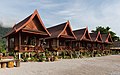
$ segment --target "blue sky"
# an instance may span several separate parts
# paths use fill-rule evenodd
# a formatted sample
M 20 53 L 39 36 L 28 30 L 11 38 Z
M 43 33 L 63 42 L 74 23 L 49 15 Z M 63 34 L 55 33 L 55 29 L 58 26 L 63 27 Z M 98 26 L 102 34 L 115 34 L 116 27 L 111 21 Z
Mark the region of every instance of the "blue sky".
M 0 23 L 3 23 L 3 26 L 6 27 L 11 27 L 16 23 L 17 23 L 22 20 L 28 16 L 32 13 L 33 13 L 35 9 L 37 9 L 46 27 L 50 27 L 60 23 L 65 22 L 65 21 L 70 20 L 71 25 L 73 29 L 73 30 L 85 27 L 87 26 L 89 28 L 89 32 L 90 31 L 98 26 L 107 26 L 111 27 L 111 30 L 115 32 L 120 36 L 119 27 L 120 29 L 120 0 L 8 0 L 0 0 Z

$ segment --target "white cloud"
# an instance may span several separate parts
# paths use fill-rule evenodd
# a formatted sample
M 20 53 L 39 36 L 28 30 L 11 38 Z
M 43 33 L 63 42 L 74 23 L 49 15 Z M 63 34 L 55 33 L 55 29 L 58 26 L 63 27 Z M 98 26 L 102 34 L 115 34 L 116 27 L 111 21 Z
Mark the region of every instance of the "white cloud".
M 38 9 L 42 19 L 46 26 L 47 27 L 52 26 L 59 23 L 64 22 L 67 20 L 70 20 L 72 25 L 73 29 L 76 29 L 88 26 L 89 30 L 95 29 L 95 27 L 99 25 L 106 26 L 110 26 L 112 30 L 116 32 L 118 36 L 119 35 L 120 35 L 118 28 L 120 28 L 120 21 L 119 23 L 120 17 L 120 11 L 119 9 L 120 5 L 120 1 L 118 0 L 59 0 L 61 1 L 55 0 L 24 0 L 18 1 L 20 0 L 15 0 L 9 1 L 5 0 L 1 2 L 0 3 L 0 20 L 4 22 L 3 24 L 6 26 L 13 26 L 16 22 L 20 21 L 29 15 L 36 9 Z
M 58 16 L 62 16 L 61 20 L 62 19 L 67 20 L 69 19 L 71 21 L 72 25 L 73 28 L 76 29 L 83 27 L 89 26 L 87 27 L 91 29 L 90 30 L 94 29 L 95 27 L 100 25 L 103 26 L 110 26 L 113 31 L 117 32 L 118 35 L 120 35 L 119 30 L 118 32 L 117 27 L 120 27 L 120 21 L 119 23 L 120 18 L 120 14 L 119 11 L 120 13 L 119 6 L 120 8 L 120 3 L 118 0 L 117 2 L 115 1 L 116 2 L 112 1 L 111 2 L 107 0 L 102 2 L 100 2 L 102 3 L 97 6 L 94 6 L 93 8 L 93 6 L 83 2 L 83 5 L 82 3 L 81 5 L 82 1 L 77 2 L 79 1 L 74 2 L 74 1 L 67 5 L 65 6 L 67 7 L 62 9 L 64 10 L 60 10 L 56 13 L 55 11 L 54 14 Z

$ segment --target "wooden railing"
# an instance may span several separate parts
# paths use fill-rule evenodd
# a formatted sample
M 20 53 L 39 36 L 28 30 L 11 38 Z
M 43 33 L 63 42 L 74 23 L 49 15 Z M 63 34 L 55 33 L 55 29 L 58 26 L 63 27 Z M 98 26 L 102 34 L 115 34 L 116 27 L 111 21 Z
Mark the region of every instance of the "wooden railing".
M 38 46 L 28 45 L 21 45 L 21 47 L 20 51 L 43 51 L 44 50 L 42 46 Z
M 112 47 L 109 49 L 114 50 L 120 50 L 120 47 Z
M 86 51 L 90 50 L 88 51 L 97 50 L 110 50 L 110 48 L 108 47 L 103 47 L 105 48 L 101 47 L 76 47 L 72 48 L 71 46 L 61 46 L 57 47 L 52 47 L 53 50 L 75 50 L 82 51 Z
M 55 50 L 72 50 L 72 47 L 70 46 L 61 46 L 53 48 Z
M 79 50 L 103 50 L 102 46 L 101 48 L 97 47 L 76 47 L 72 49 Z
M 110 47 L 105 47 L 104 50 L 110 50 Z
M 88 47 L 75 47 L 75 49 L 84 50 L 88 49 Z

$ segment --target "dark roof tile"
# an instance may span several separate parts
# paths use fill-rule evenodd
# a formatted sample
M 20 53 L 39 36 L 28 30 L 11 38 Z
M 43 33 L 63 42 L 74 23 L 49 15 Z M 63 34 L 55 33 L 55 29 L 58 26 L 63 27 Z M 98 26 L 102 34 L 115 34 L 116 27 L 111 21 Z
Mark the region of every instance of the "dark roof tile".
M 67 23 L 67 22 L 60 24 L 47 28 L 47 29 L 51 34 L 51 36 L 47 38 L 57 38 L 60 33 L 62 32 L 65 27 Z
M 87 28 L 82 28 L 84 29 L 75 30 L 73 31 L 75 35 L 77 38 L 77 39 L 81 39 L 84 34 L 84 33 L 86 29 Z

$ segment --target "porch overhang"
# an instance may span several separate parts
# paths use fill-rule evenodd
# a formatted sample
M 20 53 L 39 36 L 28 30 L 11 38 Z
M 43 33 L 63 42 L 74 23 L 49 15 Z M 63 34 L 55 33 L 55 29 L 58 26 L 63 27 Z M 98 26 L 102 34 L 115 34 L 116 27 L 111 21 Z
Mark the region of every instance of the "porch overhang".
M 94 42 L 92 40 L 88 39 L 83 39 L 79 41 L 83 41 Z
M 61 35 L 60 38 L 70 39 L 75 40 L 75 37 L 67 35 Z
M 32 34 L 36 34 L 40 35 L 49 36 L 46 32 L 34 30 L 24 29 L 22 29 L 22 32 L 31 33 Z

